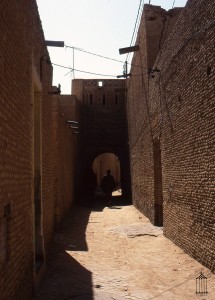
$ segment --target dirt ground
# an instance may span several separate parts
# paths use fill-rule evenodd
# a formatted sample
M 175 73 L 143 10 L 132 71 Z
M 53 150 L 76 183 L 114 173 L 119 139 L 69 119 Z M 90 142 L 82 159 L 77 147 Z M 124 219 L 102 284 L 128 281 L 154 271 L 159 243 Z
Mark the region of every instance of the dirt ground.
M 85 207 L 74 207 L 70 214 L 54 237 L 48 261 L 47 272 L 40 286 L 35 300 L 136 300 L 149 300 L 153 299 L 166 300 L 215 300 L 215 275 L 186 254 L 169 240 L 163 236 L 162 228 L 155 227 L 137 210 L 131 205 L 126 205 L 116 198 L 114 204 L 111 208 L 105 207 L 101 199 L 93 209 Z M 207 278 L 208 295 L 196 295 L 196 279 L 202 271 Z

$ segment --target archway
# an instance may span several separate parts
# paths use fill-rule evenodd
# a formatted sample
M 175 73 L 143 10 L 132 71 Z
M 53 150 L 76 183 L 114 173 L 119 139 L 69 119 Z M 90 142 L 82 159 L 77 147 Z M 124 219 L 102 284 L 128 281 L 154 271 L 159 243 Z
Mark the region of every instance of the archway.
M 112 153 L 108 152 L 105 153 L 99 154 L 94 160 L 92 164 L 92 168 L 94 173 L 96 174 L 97 182 L 97 190 L 100 191 L 101 183 L 103 176 L 107 174 L 106 173 L 107 170 L 111 170 L 111 174 L 112 174 L 115 180 L 116 184 L 116 191 L 113 192 L 113 196 L 117 196 L 121 195 L 121 166 L 120 161 L 118 156 Z
M 112 195 L 114 199 L 119 203 L 118 200 L 124 204 L 122 205 L 131 204 L 130 187 L 130 175 L 129 158 L 126 148 L 116 147 L 99 147 L 95 145 L 92 147 L 84 148 L 83 151 L 80 162 L 80 192 L 83 197 L 77 197 L 77 201 L 80 202 L 80 201 L 87 204 L 91 201 L 89 199 L 93 197 L 88 195 L 94 193 L 96 200 L 103 202 L 105 196 L 101 188 L 101 180 L 104 175 L 106 175 L 106 172 L 109 168 L 117 183 L 116 188 Z

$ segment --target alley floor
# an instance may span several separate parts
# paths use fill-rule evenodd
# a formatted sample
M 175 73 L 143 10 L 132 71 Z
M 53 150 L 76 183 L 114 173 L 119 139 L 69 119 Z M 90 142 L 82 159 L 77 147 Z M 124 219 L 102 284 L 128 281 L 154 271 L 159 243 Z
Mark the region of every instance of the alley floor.
M 140 300 L 149 300 L 153 299 L 164 300 L 215 300 L 215 275 L 185 253 L 164 236 L 161 228 L 155 227 L 137 210 L 131 205 L 126 205 L 116 199 L 112 208 L 105 207 L 101 202 L 92 209 L 84 207 L 74 207 L 60 229 L 55 233 L 48 261 L 47 271 L 38 290 L 35 300 Z M 196 295 L 196 279 L 202 271 L 207 278 L 208 295 Z

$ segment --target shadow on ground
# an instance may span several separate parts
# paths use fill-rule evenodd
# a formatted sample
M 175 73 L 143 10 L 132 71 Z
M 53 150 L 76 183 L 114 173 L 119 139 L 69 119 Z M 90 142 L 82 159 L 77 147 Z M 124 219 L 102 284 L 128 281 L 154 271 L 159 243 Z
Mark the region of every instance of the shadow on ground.
M 57 232 L 55 232 L 51 245 L 47 262 L 47 271 L 38 289 L 35 300 L 67 300 L 74 299 L 93 300 L 92 281 L 92 275 L 90 271 L 85 268 L 68 253 L 71 251 L 88 251 L 85 234 L 86 228 L 91 210 L 90 209 L 77 206 L 74 206 L 66 218 Z
M 109 206 L 108 205 L 108 204 L 104 195 L 100 194 L 96 194 L 96 195 L 92 202 L 92 200 L 87 202 L 86 200 L 84 204 L 86 206 L 93 211 L 103 211 L 104 208 Z M 129 197 L 128 199 L 122 195 L 112 196 L 111 206 L 108 208 L 115 209 L 120 209 L 121 207 L 122 206 L 133 205 Z
M 105 200 L 104 196 L 96 196 L 92 204 L 86 199 L 77 205 L 73 206 L 66 219 L 62 223 L 59 229 L 55 233 L 51 245 L 47 262 L 47 271 L 40 285 L 36 295 L 35 300 L 68 300 L 72 299 L 83 300 L 94 300 L 96 295 L 93 295 L 93 290 L 92 273 L 71 256 L 73 251 L 88 251 L 88 246 L 86 240 L 86 228 L 90 218 L 91 211 L 102 211 L 107 206 Z M 112 209 L 120 209 L 120 206 L 125 205 L 131 205 L 124 200 L 122 196 L 113 197 Z

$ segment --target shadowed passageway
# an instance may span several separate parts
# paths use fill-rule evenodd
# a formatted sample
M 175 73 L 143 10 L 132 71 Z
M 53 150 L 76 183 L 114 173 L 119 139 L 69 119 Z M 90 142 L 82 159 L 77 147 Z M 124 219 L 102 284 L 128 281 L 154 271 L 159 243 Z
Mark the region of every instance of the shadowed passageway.
M 208 286 L 211 297 L 215 292 L 215 276 L 207 269 L 191 258 L 169 240 L 164 237 L 161 228 L 154 226 L 131 205 L 121 202 L 120 197 L 114 199 L 113 208 L 107 208 L 99 197 L 93 209 L 79 206 L 74 207 L 54 237 L 48 261 L 47 273 L 40 286 L 35 300 L 109 300 L 113 299 L 118 300 L 128 299 L 132 300 L 139 299 L 174 299 L 183 300 L 196 299 L 195 290 L 195 279 L 202 270 L 208 278 Z

